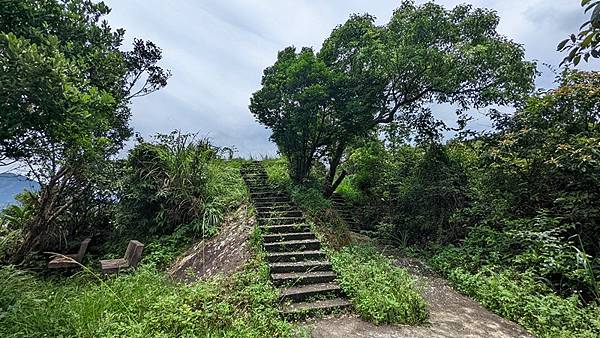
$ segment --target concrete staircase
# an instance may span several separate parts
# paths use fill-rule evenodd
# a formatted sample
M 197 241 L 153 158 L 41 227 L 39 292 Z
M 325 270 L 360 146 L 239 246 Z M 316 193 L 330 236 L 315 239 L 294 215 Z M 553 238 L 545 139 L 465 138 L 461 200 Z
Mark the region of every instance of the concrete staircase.
M 351 304 L 343 297 L 341 287 L 335 282 L 336 274 L 331 270 L 331 265 L 324 253 L 320 250 L 321 246 L 319 241 L 306 223 L 301 211 L 294 205 L 288 195 L 269 185 L 266 172 L 258 160 L 248 163 L 241 168 L 242 175 L 249 189 L 251 197 L 256 209 L 258 222 L 263 234 L 264 248 L 266 252 L 273 284 L 279 288 L 282 307 L 282 313 L 291 315 L 307 313 L 313 311 L 329 312 L 336 309 L 347 307 Z
M 334 192 L 330 198 L 333 208 L 336 212 L 346 223 L 350 229 L 355 230 L 360 230 L 360 226 L 357 222 L 351 206 L 347 203 L 343 197 L 337 193 Z

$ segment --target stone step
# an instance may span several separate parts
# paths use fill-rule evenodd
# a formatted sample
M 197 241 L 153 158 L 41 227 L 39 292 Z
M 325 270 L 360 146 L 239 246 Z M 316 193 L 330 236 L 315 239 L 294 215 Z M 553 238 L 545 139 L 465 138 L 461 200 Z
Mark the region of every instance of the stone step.
M 262 203 L 275 202 L 291 202 L 290 198 L 286 196 L 278 196 L 276 197 L 260 197 L 252 198 L 254 202 L 259 203 L 264 202 Z
M 259 217 L 264 218 L 284 217 L 288 218 L 292 217 L 294 218 L 303 217 L 303 215 L 301 211 L 297 210 L 271 210 L 269 211 L 258 211 L 257 214 Z
M 290 200 L 282 201 L 258 201 L 254 200 L 253 203 L 257 208 L 272 207 L 277 207 L 284 206 L 295 207 L 295 206 Z
M 297 232 L 277 233 L 267 234 L 263 235 L 263 243 L 274 243 L 284 241 L 302 240 L 309 239 L 315 239 L 315 235 L 312 232 L 309 231 L 305 232 Z
M 265 225 L 272 225 L 289 224 L 302 223 L 306 220 L 302 217 L 263 217 L 259 216 L 258 218 L 258 222 Z
M 323 300 L 318 300 L 313 302 L 309 302 L 293 303 L 288 305 L 284 305 L 281 312 L 285 315 L 294 315 L 312 312 L 315 311 L 323 312 L 327 312 L 332 311 L 338 309 L 342 309 L 350 306 L 351 304 L 348 300 L 341 298 L 337 298 L 333 299 Z
M 264 247 L 267 252 L 301 251 L 316 250 L 320 249 L 320 241 L 316 239 L 307 239 L 303 240 L 299 240 L 287 241 L 272 243 L 264 243 Z
M 253 198 L 258 198 L 277 197 L 288 197 L 287 195 L 279 192 L 265 191 L 250 191 L 250 196 Z
M 257 175 L 244 175 L 243 178 L 245 182 L 251 185 L 269 185 L 268 179 L 268 175 L 259 174 L 255 174 Z
M 261 226 L 259 227 L 264 233 L 269 234 L 293 233 L 301 233 L 310 231 L 309 225 L 304 223 L 299 224 L 283 224 L 279 225 Z
M 336 274 L 332 271 L 318 271 L 314 272 L 302 272 L 280 273 L 272 273 L 271 276 L 273 283 L 277 286 L 281 286 L 285 285 L 290 286 L 305 285 L 309 284 L 333 282 L 336 278 Z
M 267 178 L 265 177 L 252 177 L 254 178 L 245 177 L 244 180 L 246 184 L 249 188 L 266 187 L 270 185 Z
M 295 206 L 291 205 L 281 204 L 277 204 L 279 205 L 255 207 L 256 211 L 259 213 L 263 212 L 278 211 L 291 211 L 298 210 Z
M 331 264 L 327 261 L 301 261 L 299 262 L 276 262 L 269 264 L 270 271 L 273 275 L 273 273 L 281 273 L 300 272 L 323 271 L 331 271 Z
M 325 255 L 322 251 L 318 250 L 313 250 L 311 251 L 284 252 L 273 252 L 267 253 L 266 257 L 268 262 L 272 263 L 277 262 L 294 262 L 310 260 L 318 260 L 325 259 Z
M 313 284 L 289 287 L 280 289 L 280 300 L 285 301 L 290 300 L 294 302 L 300 302 L 304 301 L 308 298 L 314 297 L 316 296 L 329 297 L 333 296 L 337 297 L 341 296 L 342 292 L 340 286 L 336 283 L 316 283 L 318 284 Z
M 250 194 L 252 198 L 257 198 L 264 197 L 262 198 L 269 197 L 278 197 L 282 196 L 286 197 L 289 196 L 283 193 L 269 190 L 259 191 L 254 190 L 250 190 Z

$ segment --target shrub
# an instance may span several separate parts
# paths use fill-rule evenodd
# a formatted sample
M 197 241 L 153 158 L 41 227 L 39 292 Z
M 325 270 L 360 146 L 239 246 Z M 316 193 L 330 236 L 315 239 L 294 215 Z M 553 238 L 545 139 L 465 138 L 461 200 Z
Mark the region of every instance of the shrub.
M 531 273 L 516 273 L 510 270 L 495 272 L 488 268 L 483 268 L 477 273 L 473 274 L 461 268 L 455 268 L 447 271 L 449 280 L 455 285 L 458 290 L 476 299 L 489 309 L 506 318 L 514 321 L 541 337 L 597 337 L 600 333 L 600 308 L 594 305 L 583 307 L 577 295 L 566 298 L 562 298 L 552 293 L 547 286 L 537 281 Z
M 331 261 L 334 269 L 338 274 L 338 280 L 342 288 L 349 296 L 357 312 L 365 319 L 377 323 L 420 324 L 427 319 L 426 303 L 415 288 L 415 281 L 404 269 L 397 267 L 387 258 L 378 252 L 374 247 L 354 244 L 332 253 Z

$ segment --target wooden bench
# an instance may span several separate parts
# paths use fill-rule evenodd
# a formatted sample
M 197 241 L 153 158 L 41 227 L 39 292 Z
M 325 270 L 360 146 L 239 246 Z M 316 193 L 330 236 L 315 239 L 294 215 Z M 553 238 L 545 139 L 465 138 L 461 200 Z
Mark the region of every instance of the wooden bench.
M 106 275 L 106 274 L 117 273 L 122 270 L 136 267 L 141 259 L 142 253 L 144 246 L 142 243 L 136 240 L 131 240 L 128 245 L 125 254 L 124 258 L 105 260 L 100 260 L 102 273 Z
M 57 255 L 55 254 L 52 260 L 48 264 L 48 268 L 52 269 L 69 268 L 73 268 L 80 267 L 86 252 L 91 239 L 87 238 L 81 242 L 79 250 L 77 254 Z

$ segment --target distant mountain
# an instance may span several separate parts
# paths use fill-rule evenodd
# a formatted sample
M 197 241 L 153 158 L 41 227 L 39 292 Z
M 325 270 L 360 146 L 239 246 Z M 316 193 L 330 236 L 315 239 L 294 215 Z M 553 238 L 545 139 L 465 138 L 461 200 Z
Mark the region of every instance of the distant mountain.
M 15 201 L 14 196 L 22 192 L 26 189 L 31 190 L 35 190 L 39 189 L 39 185 L 37 182 L 29 180 L 29 179 L 23 176 L 10 173 L 0 173 L 0 209 L 3 209 L 7 205 L 14 203 Z

